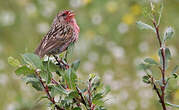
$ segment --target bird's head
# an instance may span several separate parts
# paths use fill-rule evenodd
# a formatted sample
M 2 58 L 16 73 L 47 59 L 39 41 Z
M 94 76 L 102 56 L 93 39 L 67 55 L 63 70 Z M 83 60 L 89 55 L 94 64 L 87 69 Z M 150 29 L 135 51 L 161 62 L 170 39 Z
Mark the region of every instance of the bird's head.
M 58 18 L 59 20 L 69 22 L 73 20 L 75 16 L 74 12 L 69 10 L 65 10 L 60 12 L 59 11 Z

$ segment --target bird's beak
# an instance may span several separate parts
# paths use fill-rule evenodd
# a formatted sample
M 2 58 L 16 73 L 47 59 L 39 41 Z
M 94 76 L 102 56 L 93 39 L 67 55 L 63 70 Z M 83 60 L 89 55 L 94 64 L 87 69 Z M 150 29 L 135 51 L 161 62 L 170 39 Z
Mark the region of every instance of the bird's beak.
M 72 18 L 76 15 L 75 14 L 74 11 L 70 11 L 69 17 Z

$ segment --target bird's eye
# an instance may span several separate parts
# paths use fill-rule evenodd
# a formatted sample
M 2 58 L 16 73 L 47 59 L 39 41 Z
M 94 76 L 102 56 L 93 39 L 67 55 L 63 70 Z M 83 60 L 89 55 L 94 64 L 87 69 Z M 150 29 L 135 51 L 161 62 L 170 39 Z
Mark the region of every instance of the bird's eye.
M 62 16 L 66 16 L 66 13 L 63 13 Z

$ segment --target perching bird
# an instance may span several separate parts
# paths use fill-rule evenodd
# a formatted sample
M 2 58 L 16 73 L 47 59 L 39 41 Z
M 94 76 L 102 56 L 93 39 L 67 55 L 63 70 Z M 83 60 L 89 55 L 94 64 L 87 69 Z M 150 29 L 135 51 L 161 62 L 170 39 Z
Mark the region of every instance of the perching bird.
M 41 41 L 40 45 L 36 48 L 35 53 L 42 58 L 45 55 L 49 55 L 47 56 L 59 54 L 65 51 L 71 43 L 75 43 L 78 39 L 79 32 L 80 30 L 77 24 L 75 19 L 75 15 L 72 11 L 68 10 L 66 10 L 58 13 L 56 17 L 54 18 L 53 22 L 49 31 L 44 37 Z

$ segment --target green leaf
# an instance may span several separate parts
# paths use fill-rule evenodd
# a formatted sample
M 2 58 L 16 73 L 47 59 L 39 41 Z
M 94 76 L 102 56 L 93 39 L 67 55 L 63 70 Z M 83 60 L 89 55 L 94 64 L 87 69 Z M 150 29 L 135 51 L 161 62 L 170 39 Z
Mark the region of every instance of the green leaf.
M 54 85 L 56 86 L 52 86 L 51 91 L 53 91 L 53 96 L 57 95 L 55 94 L 60 94 L 67 95 L 68 94 L 68 90 L 67 92 L 61 85 Z
M 97 76 L 95 77 L 92 79 L 91 78 L 91 83 L 92 85 L 91 90 L 98 89 L 100 89 L 98 90 L 102 89 L 102 85 L 100 81 L 100 78 Z M 90 80 L 90 79 L 89 78 L 89 80 Z
M 93 100 L 93 104 L 98 105 L 96 106 L 100 106 L 104 105 L 104 101 L 102 100 Z
M 150 58 L 146 58 L 145 60 L 144 58 L 144 62 L 145 62 L 152 65 L 158 65 L 158 64 L 154 59 Z
M 137 21 L 136 23 L 140 30 L 141 29 L 147 29 L 148 30 L 149 29 L 154 31 L 155 33 L 155 29 L 151 26 L 147 24 L 142 22 L 143 21 Z
M 165 29 L 164 36 L 163 40 L 164 42 L 172 38 L 174 34 L 174 29 L 171 27 L 169 27 Z
M 43 99 L 48 99 L 48 96 L 41 96 L 37 101 L 37 103 Z
M 73 51 L 74 47 L 74 43 L 70 43 L 70 44 L 67 49 L 65 57 L 65 60 L 68 61 L 68 58 L 72 56 Z
M 76 72 L 80 64 L 80 60 L 77 60 L 72 63 L 72 67 Z
M 164 103 L 168 106 L 174 107 L 175 108 L 179 108 L 179 105 L 169 103 L 169 102 Z
M 105 89 L 103 96 L 104 94 L 104 96 L 108 94 L 111 90 L 110 86 L 106 86 Z
M 47 70 L 51 72 L 55 72 L 59 70 L 60 70 L 59 66 L 55 64 L 50 61 L 48 61 L 50 62 L 46 61 L 41 62 L 43 63 L 43 69 L 47 71 Z
M 144 83 L 149 84 L 150 83 L 149 76 L 143 76 L 143 78 L 142 78 Z
M 65 79 L 69 88 L 72 89 L 72 87 L 75 91 L 75 89 L 77 78 L 76 73 L 73 71 L 72 70 L 71 68 L 67 70 L 65 74 Z
M 103 93 L 97 93 L 92 99 L 92 101 L 95 101 L 103 98 Z
M 142 62 L 139 66 L 139 69 L 147 70 L 148 69 L 152 66 L 151 65 L 143 63 Z
M 24 66 L 20 67 L 19 68 L 15 70 L 16 75 L 19 75 L 24 74 L 22 75 L 33 74 L 34 72 L 34 70 L 29 69 L 25 64 Z
M 23 78 L 23 79 L 26 83 L 27 84 L 32 84 L 32 87 L 36 89 L 38 91 L 42 91 L 43 89 L 43 87 L 38 79 L 35 75 L 28 75 Z
M 168 67 L 168 62 L 171 58 L 171 54 L 169 48 L 165 48 L 165 60 L 166 58 L 165 65 L 166 70 Z M 163 60 L 161 51 L 163 50 L 161 49 L 160 48 L 158 53 L 160 58 L 160 64 L 163 65 Z
M 73 99 L 74 98 L 78 97 L 79 95 L 77 91 L 72 91 L 69 93 L 69 97 Z
M 170 60 L 171 58 L 171 53 L 169 49 L 170 48 L 165 48 L 165 56 L 167 60 Z
M 79 107 L 76 107 L 71 110 L 83 110 Z
M 26 64 L 27 64 L 33 69 L 40 69 L 43 65 L 42 66 L 42 62 L 40 58 L 40 57 L 32 53 L 25 53 L 27 54 L 23 54 L 22 57 Z
M 160 80 L 156 80 L 155 82 L 161 86 L 164 86 L 163 82 Z
M 48 71 L 42 71 L 41 70 L 40 75 L 44 80 L 45 78 L 45 80 L 47 83 L 48 85 L 51 81 L 52 77 L 52 73 Z
M 172 74 L 176 73 L 178 71 L 179 67 L 178 65 L 176 65 L 171 73 Z
M 176 78 L 178 77 L 178 75 L 179 74 L 175 73 L 171 75 L 175 76 L 173 77 Z
M 102 106 L 99 106 L 98 108 L 97 106 L 95 110 L 108 110 Z
M 89 73 L 89 80 L 91 80 L 96 77 L 96 74 L 95 73 L 91 73 L 90 75 Z
M 14 58 L 10 56 L 9 58 L 8 56 L 8 62 L 11 66 L 15 67 L 19 67 L 20 63 L 19 60 Z
M 160 10 L 158 12 L 159 14 L 157 26 L 161 25 L 160 24 L 162 14 L 163 10 L 163 2 L 160 6 Z

